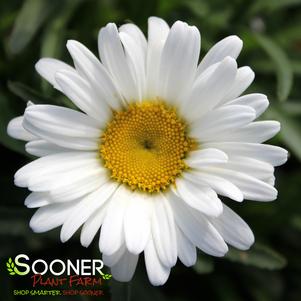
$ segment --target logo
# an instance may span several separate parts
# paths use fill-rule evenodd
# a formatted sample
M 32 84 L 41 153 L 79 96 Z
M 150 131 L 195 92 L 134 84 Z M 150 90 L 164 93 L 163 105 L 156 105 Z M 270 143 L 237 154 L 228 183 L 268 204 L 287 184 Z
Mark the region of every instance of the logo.
M 18 254 L 13 261 L 11 256 L 6 263 L 7 270 L 10 275 L 16 275 L 23 276 L 28 274 L 32 271 L 35 275 L 43 275 L 49 272 L 55 276 L 60 276 L 65 273 L 69 276 L 73 274 L 87 276 L 94 276 L 99 274 L 104 280 L 110 279 L 113 275 L 102 272 L 102 268 L 104 267 L 102 260 L 98 259 L 78 259 L 74 262 L 69 259 L 65 262 L 60 259 L 56 259 L 52 260 L 49 264 L 43 259 L 38 259 L 33 261 L 30 266 L 27 262 L 31 259 L 25 254 Z M 19 268 L 23 269 L 20 272 Z
M 103 281 L 109 280 L 113 275 L 103 272 L 104 266 L 102 259 L 68 259 L 64 260 L 58 259 L 54 259 L 48 262 L 42 258 L 31 260 L 27 254 L 18 254 L 15 258 L 9 257 L 6 263 L 6 267 L 8 274 L 14 277 L 19 276 L 24 276 L 29 275 L 31 280 L 33 289 L 19 290 L 14 290 L 14 295 L 43 295 L 51 293 L 58 295 L 80 295 L 99 296 L 103 295 L 103 291 L 98 289 L 103 285 Z M 44 289 L 42 290 L 36 290 L 41 287 Z
M 10 275 L 21 275 L 23 274 L 19 272 L 15 266 L 15 263 L 14 262 L 10 257 L 6 263 L 7 268 L 7 272 L 8 271 Z

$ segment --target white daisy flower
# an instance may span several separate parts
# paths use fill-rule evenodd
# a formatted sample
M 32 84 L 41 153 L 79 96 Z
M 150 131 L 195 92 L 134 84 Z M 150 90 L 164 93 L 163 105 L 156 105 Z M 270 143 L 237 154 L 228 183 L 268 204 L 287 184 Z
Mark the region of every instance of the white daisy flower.
M 24 166 L 15 174 L 15 185 L 28 188 L 31 192 L 24 204 L 30 208 L 40 207 L 32 217 L 30 225 L 34 232 L 43 232 L 61 226 L 61 239 L 64 243 L 82 226 L 80 239 L 83 246 L 88 247 L 100 229 L 99 247 L 105 264 L 110 267 L 115 280 L 129 281 L 133 276 L 140 253 L 144 252 L 145 264 L 150 282 L 154 285 L 161 285 L 165 283 L 178 257 L 185 266 L 192 266 L 196 260 L 196 248 L 214 256 L 224 256 L 228 249 L 228 244 L 245 251 L 254 243 L 254 236 L 246 223 L 220 200 L 220 195 L 238 202 L 245 200 L 270 201 L 277 199 L 277 191 L 274 187 L 274 167 L 283 164 L 287 159 L 287 151 L 279 147 L 262 143 L 274 136 L 281 129 L 277 121 L 255 121 L 268 107 L 267 96 L 258 93 L 240 96 L 254 79 L 254 73 L 248 66 L 237 68 L 236 59 L 242 48 L 242 42 L 237 36 L 229 36 L 214 45 L 199 63 L 200 34 L 197 28 L 180 21 L 175 22 L 171 28 L 161 19 L 152 16 L 148 22 L 148 40 L 138 27 L 132 24 L 123 25 L 118 29 L 115 24 L 110 23 L 100 30 L 98 41 L 100 60 L 78 41 L 68 40 L 67 47 L 74 61 L 74 68 L 56 59 L 42 58 L 36 65 L 37 71 L 57 89 L 66 95 L 81 111 L 52 105 L 28 105 L 23 116 L 12 120 L 8 126 L 8 133 L 13 137 L 29 141 L 26 145 L 27 152 L 40 158 Z

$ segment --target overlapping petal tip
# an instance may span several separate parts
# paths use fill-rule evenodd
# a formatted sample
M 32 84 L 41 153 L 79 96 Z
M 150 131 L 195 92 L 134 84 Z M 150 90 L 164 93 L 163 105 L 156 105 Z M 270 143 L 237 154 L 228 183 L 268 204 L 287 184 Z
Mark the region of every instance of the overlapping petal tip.
M 104 27 L 100 30 L 98 38 L 98 44 L 99 54 L 102 62 L 106 68 L 110 73 L 112 77 L 120 91 L 127 101 L 132 101 L 140 99 L 139 88 L 136 84 L 135 75 L 130 67 L 128 59 L 126 55 L 120 39 L 118 30 L 115 24 L 109 23 Z
M 243 105 L 252 107 L 255 110 L 256 114 L 256 118 L 257 118 L 268 108 L 269 104 L 269 102 L 267 96 L 263 94 L 255 93 L 251 93 L 253 94 L 248 94 L 234 99 L 227 104 L 231 105 Z
M 33 192 L 28 195 L 29 196 L 25 199 L 24 204 L 29 208 L 36 208 L 45 206 L 51 204 L 51 200 L 49 196 L 49 193 L 45 192 Z
M 106 182 L 98 189 L 87 196 L 81 200 L 68 217 L 64 222 L 63 227 L 62 225 L 61 233 L 60 237 L 62 242 L 67 241 L 79 228 L 81 226 L 89 219 L 91 215 L 105 204 L 114 193 L 119 185 L 113 182 Z
M 158 90 L 159 96 L 168 101 L 174 103 L 178 103 L 182 96 L 183 98 L 192 85 L 195 77 L 200 50 L 200 34 L 197 28 L 180 21 L 176 21 L 173 25 L 170 30 L 163 48 L 160 61 Z
M 58 84 L 61 88 L 64 93 L 76 106 L 88 115 L 93 118 L 99 122 L 100 127 L 104 126 L 111 116 L 112 112 L 109 107 L 104 104 L 100 105 L 98 99 L 97 95 L 94 90 L 92 84 L 81 76 L 75 71 L 61 70 L 55 73 L 55 79 Z
M 185 99 L 180 104 L 180 111 L 182 115 L 186 117 L 189 121 L 193 122 L 200 119 L 213 109 L 218 106 L 225 95 L 233 85 L 237 71 L 237 62 L 231 57 L 227 56 L 221 61 L 208 67 L 199 77 L 197 77 L 190 91 Z
M 193 168 L 197 168 L 203 166 L 211 165 L 213 164 L 224 163 L 228 161 L 228 157 L 226 153 L 218 149 L 212 148 L 207 148 L 203 149 L 197 150 L 191 152 L 185 160 L 189 167 Z
M 20 140 L 29 141 L 36 139 L 37 137 L 28 131 L 24 129 L 23 125 L 23 121 L 24 117 L 22 116 L 21 116 L 13 118 L 8 124 L 7 129 L 7 134 L 13 138 Z
M 253 81 L 255 77 L 255 74 L 252 69 L 248 66 L 246 66 L 238 68 L 236 76 L 234 82 L 232 86 L 228 92 L 223 98 L 222 103 L 224 103 L 228 102 L 228 101 L 238 97 L 250 86 Z
M 13 138 L 20 140 L 27 141 L 32 141 L 38 138 L 30 132 L 26 130 L 23 126 L 24 115 L 21 116 L 13 118 L 8 124 L 7 127 L 7 134 Z M 27 107 L 35 105 L 32 103 L 34 102 L 29 101 L 27 103 Z
M 68 216 L 72 211 L 74 207 L 74 204 L 66 203 L 61 204 L 52 204 L 45 206 L 39 208 L 32 217 L 29 224 L 31 228 L 34 232 L 39 233 L 45 232 L 61 226 Z
M 36 70 L 38 73 L 58 90 L 62 91 L 60 86 L 57 83 L 55 79 L 55 74 L 60 70 L 68 70 L 73 72 L 74 68 L 67 64 L 59 60 L 51 58 L 41 58 L 35 65 Z
M 87 48 L 82 44 L 77 41 L 73 40 L 68 40 L 67 44 L 67 48 L 74 62 L 74 64 L 79 74 L 91 83 L 93 91 L 97 97 L 98 105 L 105 108 L 108 106 L 115 110 L 117 110 L 121 108 L 124 102 L 124 101 L 117 88 L 110 74 L 95 55 Z
M 181 179 L 177 181 L 176 187 L 176 191 L 174 188 L 174 191 L 188 206 L 197 210 L 205 214 L 205 215 L 217 217 L 222 213 L 222 204 L 221 200 L 217 196 L 214 190 L 212 190 L 209 186 L 205 185 L 201 185 L 187 179 L 185 180 Z
M 234 35 L 225 38 L 214 45 L 208 52 L 202 60 L 198 66 L 197 75 L 199 75 L 209 67 L 212 65 L 221 61 L 226 57 L 229 56 L 233 58 L 234 59 L 236 59 L 241 51 L 243 44 L 242 40 L 238 37 Z
M 217 218 L 212 218 L 210 219 L 215 228 L 219 231 L 227 243 L 241 250 L 246 250 L 251 247 L 255 240 L 253 233 L 249 226 L 234 212 L 230 208 L 223 204 L 223 213 Z
M 25 111 L 23 123 L 23 127 L 36 136 L 40 138 L 55 144 L 64 148 L 83 150 L 97 150 L 98 146 L 98 142 L 101 132 L 97 123 L 95 120 L 84 114 L 67 108 L 49 105 L 37 105 L 28 107 Z
M 239 155 L 248 157 L 252 158 L 269 163 L 274 166 L 278 166 L 283 164 L 287 161 L 288 157 L 288 151 L 281 147 L 272 145 L 256 143 L 246 142 L 212 142 L 204 144 L 204 147 L 212 148 L 217 148 L 225 152 L 229 155 L 233 155 L 234 156 Z
M 157 97 L 158 93 L 159 73 L 161 58 L 162 51 L 166 41 L 168 35 L 170 30 L 168 25 L 163 19 L 156 17 L 150 17 L 148 20 L 148 39 L 147 48 L 146 69 L 147 73 L 146 75 L 147 85 L 146 98 L 152 98 Z

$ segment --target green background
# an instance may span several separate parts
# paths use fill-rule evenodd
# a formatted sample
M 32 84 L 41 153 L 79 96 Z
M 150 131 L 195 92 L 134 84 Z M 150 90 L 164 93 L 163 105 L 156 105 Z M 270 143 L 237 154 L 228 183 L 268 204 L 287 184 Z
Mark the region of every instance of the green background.
M 163 17 L 170 24 L 179 19 L 197 26 L 202 34 L 202 56 L 216 42 L 227 35 L 236 34 L 244 40 L 244 48 L 238 60 L 239 66 L 250 65 L 256 73 L 255 81 L 249 90 L 267 94 L 271 104 L 263 118 L 279 119 L 283 130 L 270 142 L 288 149 L 291 154 L 288 163 L 276 170 L 276 186 L 279 191 L 278 200 L 272 203 L 245 202 L 241 205 L 225 200 L 233 208 L 248 222 L 256 235 L 256 243 L 247 253 L 231 249 L 225 258 L 217 259 L 200 253 L 197 264 L 192 268 L 187 268 L 179 263 L 173 268 L 167 284 L 162 287 L 151 287 L 146 278 L 144 264 L 141 257 L 136 275 L 130 285 L 123 285 L 111 280 L 106 282 L 105 293 L 99 300 L 156 300 L 160 301 L 169 300 L 181 301 L 188 300 L 216 300 L 229 301 L 252 300 L 261 301 L 276 300 L 301 301 L 301 201 L 300 196 L 301 172 L 299 163 L 301 159 L 301 92 L 300 88 L 301 68 L 301 0 L 240 0 L 232 1 L 210 0 L 150 0 L 146 1 L 134 0 L 87 0 L 45 0 L 7 1 L 1 0 L 0 5 L 0 136 L 1 165 L 0 174 L 1 192 L 0 215 L 0 299 L 8 301 L 17 299 L 30 300 L 63 300 L 57 297 L 13 297 L 12 289 L 31 288 L 30 277 L 10 276 L 5 269 L 5 260 L 20 253 L 26 253 L 32 258 L 98 258 L 97 241 L 87 249 L 80 245 L 76 236 L 65 244 L 60 243 L 58 229 L 44 234 L 33 234 L 27 225 L 34 210 L 26 209 L 23 204 L 27 191 L 13 186 L 13 173 L 31 159 L 24 151 L 24 143 L 9 138 L 6 134 L 7 123 L 13 117 L 22 114 L 29 99 L 36 103 L 69 104 L 68 100 L 43 81 L 35 71 L 34 64 L 41 57 L 55 57 L 71 62 L 65 46 L 67 39 L 77 39 L 97 54 L 97 31 L 108 22 L 116 22 L 119 26 L 125 22 L 134 22 L 146 33 L 148 17 L 152 15 Z M 69 300 L 93 300 L 86 297 L 65 297 Z

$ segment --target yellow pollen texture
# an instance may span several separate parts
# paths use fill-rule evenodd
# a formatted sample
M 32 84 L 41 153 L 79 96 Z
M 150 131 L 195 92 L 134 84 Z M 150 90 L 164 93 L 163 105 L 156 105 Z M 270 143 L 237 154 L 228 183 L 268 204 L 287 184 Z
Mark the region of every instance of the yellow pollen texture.
M 110 170 L 112 178 L 121 183 L 127 184 L 133 190 L 138 190 L 151 193 L 166 190 L 187 167 L 183 160 L 188 152 L 193 148 L 194 143 L 192 139 L 187 136 L 187 132 L 186 124 L 178 118 L 176 111 L 162 102 L 156 101 L 146 101 L 139 103 L 134 103 L 130 105 L 123 111 L 114 112 L 112 120 L 108 124 L 101 138 L 100 149 L 100 153 L 106 167 Z

